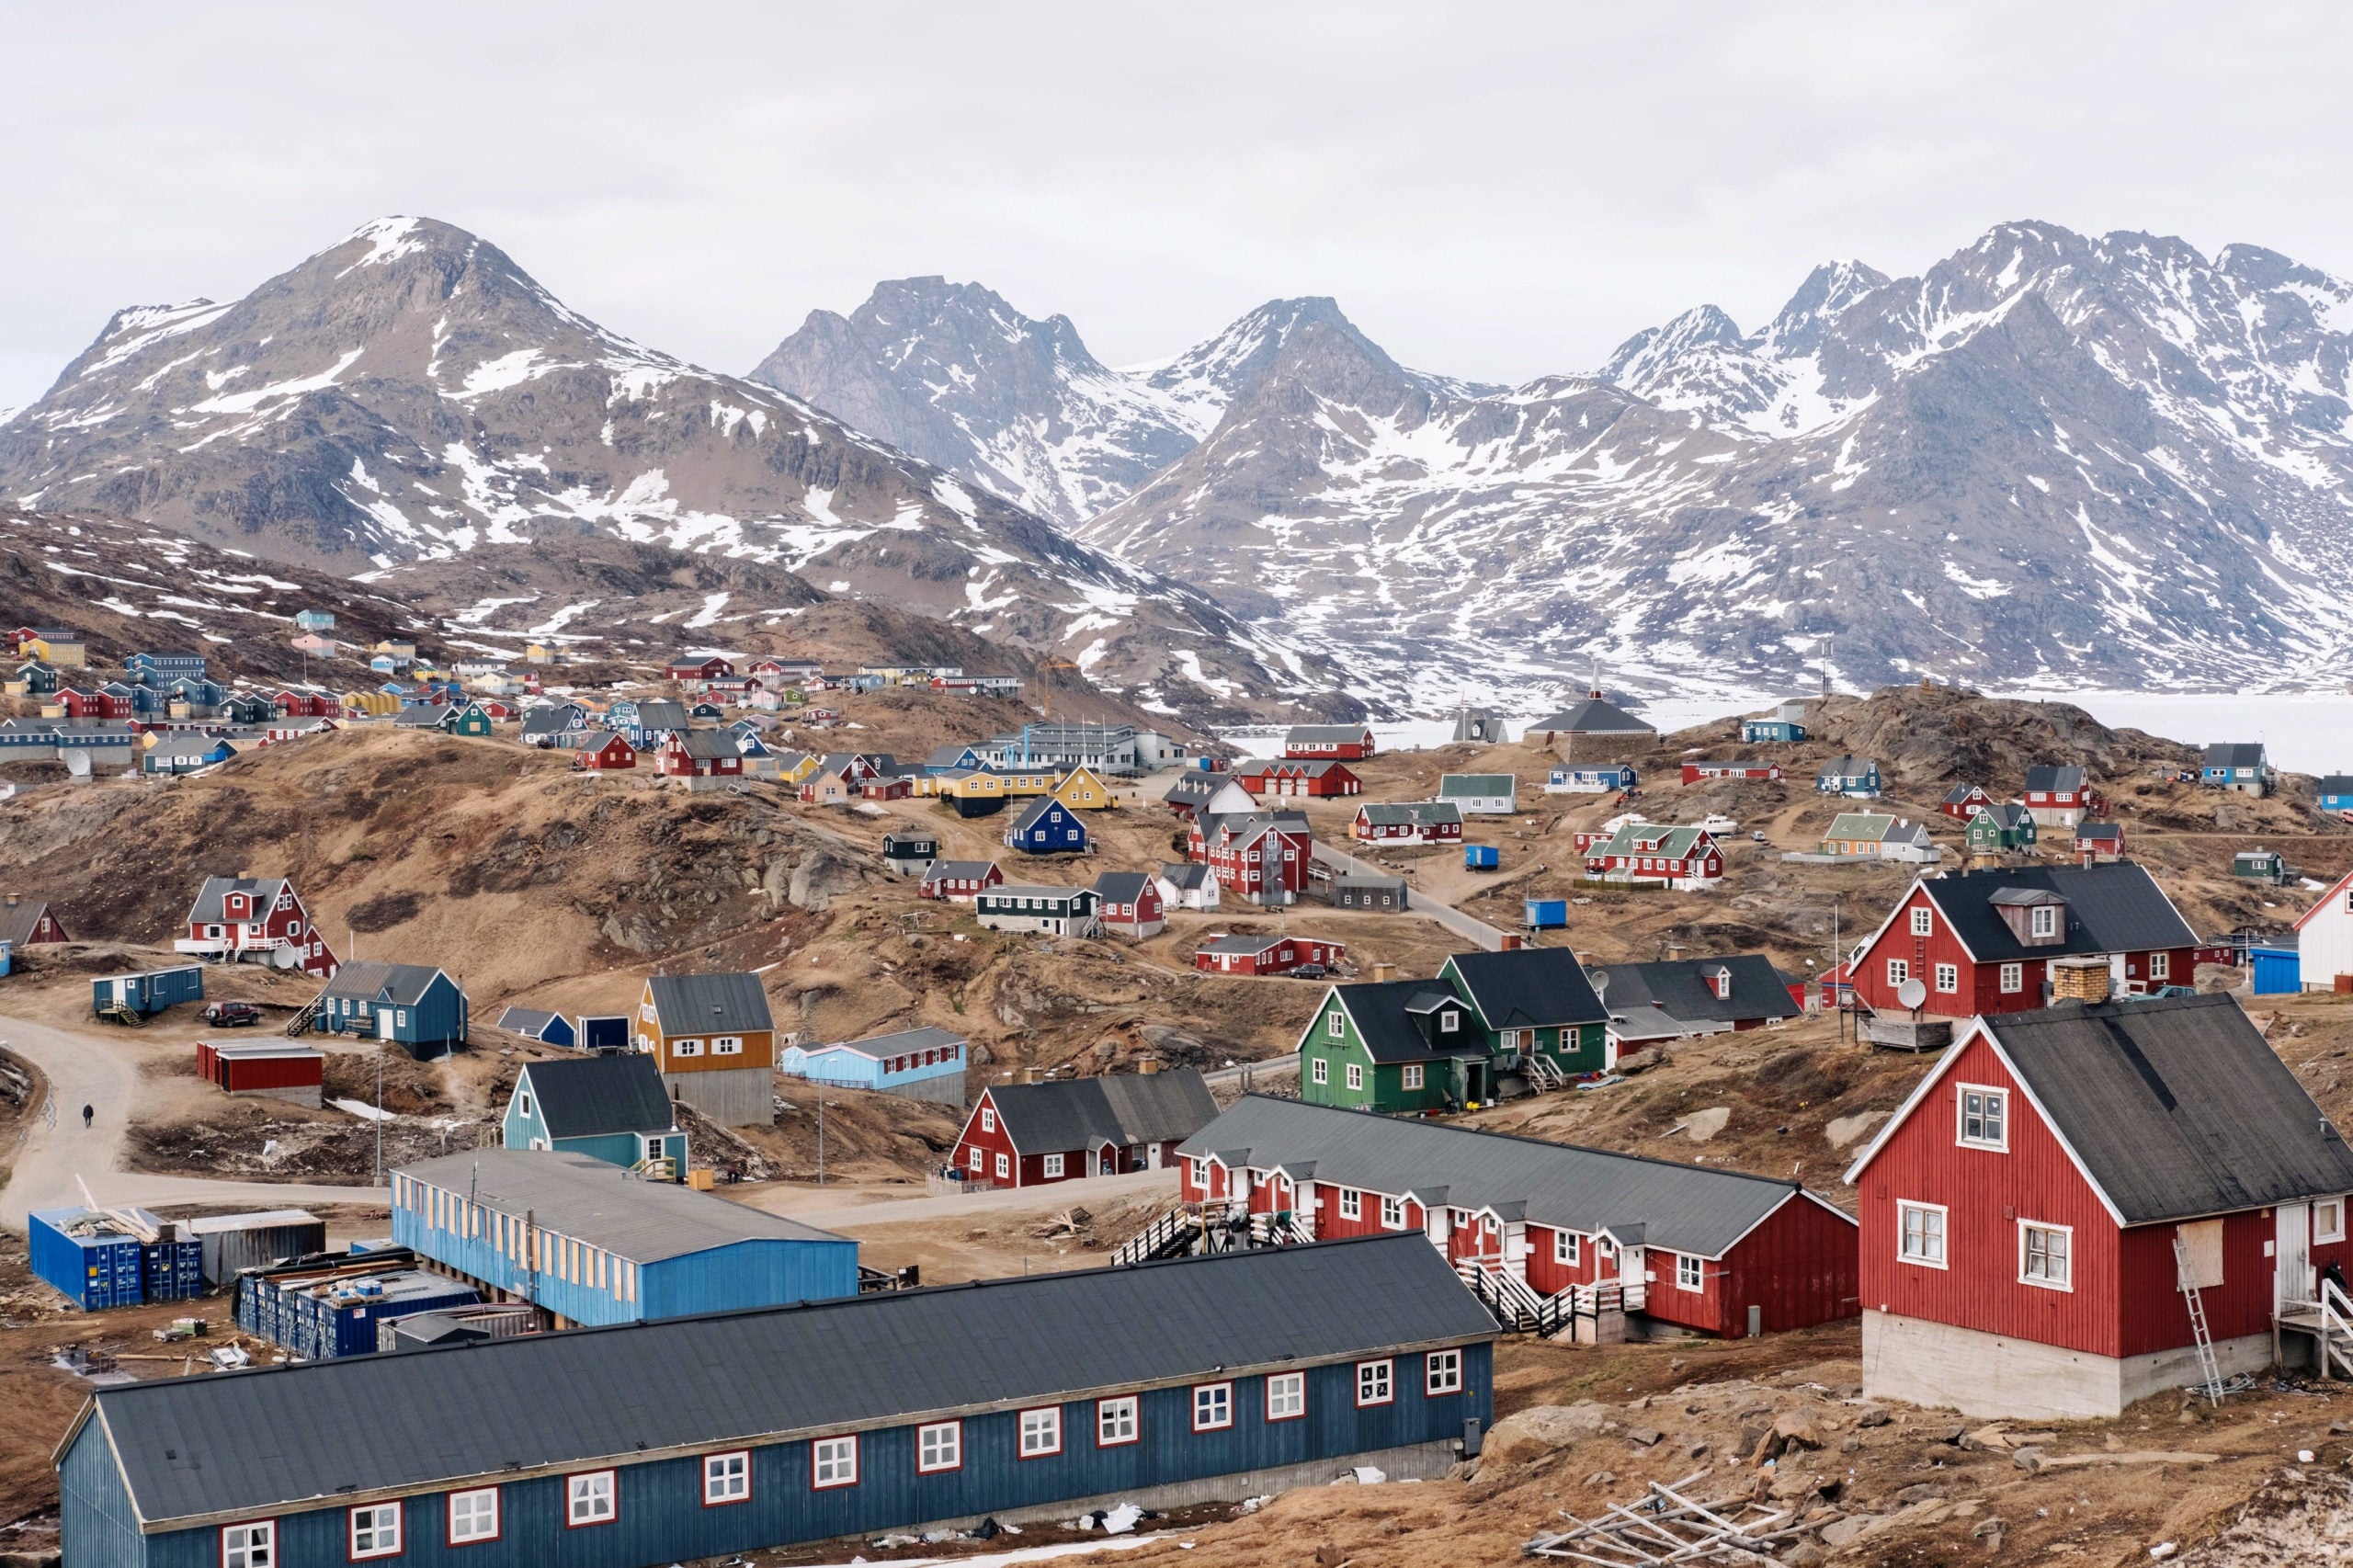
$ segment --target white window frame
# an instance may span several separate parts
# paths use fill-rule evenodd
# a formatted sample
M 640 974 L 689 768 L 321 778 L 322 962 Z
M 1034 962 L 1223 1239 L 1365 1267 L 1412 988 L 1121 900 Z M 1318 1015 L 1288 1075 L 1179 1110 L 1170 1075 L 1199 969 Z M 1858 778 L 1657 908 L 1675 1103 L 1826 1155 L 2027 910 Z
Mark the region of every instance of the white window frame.
M 1341 1188 L 1338 1195 L 1339 1212 L 1343 1220 L 1361 1220 L 1362 1194 L 1358 1189 Z
M 2000 964 L 1998 988 L 2003 994 L 2017 994 L 2023 991 L 2023 963 L 2013 961 Z
M 223 1527 L 220 1533 L 222 1568 L 278 1568 L 276 1519 L 244 1521 Z
M 2010 1123 L 2008 1113 L 2009 1090 L 2001 1087 L 1964 1083 L 1956 1084 L 1956 1142 L 1963 1147 L 2003 1153 L 2008 1153 L 2007 1132 Z M 1971 1115 L 1970 1103 L 1972 1096 L 1982 1096 L 1978 1115 L 1980 1134 L 1972 1137 L 1969 1131 Z M 2001 1132 L 1998 1138 L 1985 1136 L 1984 1130 L 1988 1119 L 1998 1120 Z
M 747 1449 L 704 1455 L 702 1504 L 706 1506 L 727 1506 L 749 1501 L 751 1495 L 752 1455 Z
M 1131 1445 L 1140 1441 L 1140 1403 L 1135 1395 L 1097 1400 L 1097 1447 L 1103 1448 Z
M 2170 955 L 2168 951 L 2152 951 L 2148 957 L 2148 979 L 2153 982 L 2170 982 Z
M 1044 1178 L 1058 1178 L 1063 1176 L 1064 1157 L 1063 1153 L 1050 1153 L 1041 1156 L 1042 1175 Z
M 1269 1374 L 1265 1381 L 1266 1419 L 1268 1423 L 1303 1418 L 1306 1413 L 1305 1374 L 1301 1372 Z
M 980 1124 L 982 1132 L 992 1134 L 997 1131 L 996 1113 L 993 1108 L 983 1106 L 980 1112 Z
M 1003 1153 L 999 1153 L 995 1155 L 995 1174 L 997 1180 L 1010 1179 L 1011 1172 L 1011 1163 L 1008 1155 Z
M 1329 1063 L 1327 1059 L 1318 1056 L 1311 1060 L 1311 1081 L 1317 1085 L 1329 1085 Z
M 1404 1200 L 1401 1198 L 1384 1195 L 1381 1198 L 1380 1221 L 1383 1230 L 1403 1230 L 1406 1228 L 1406 1215 Z
M 717 1055 L 740 1054 L 743 1052 L 743 1040 L 739 1037 L 723 1037 L 715 1039 L 711 1041 L 712 1054 Z
M 502 1534 L 503 1502 L 498 1486 L 455 1491 L 447 1495 L 445 1539 L 451 1547 L 496 1540 Z
M 1897 1260 L 1902 1263 L 1943 1270 L 1949 1268 L 1949 1212 L 1945 1206 L 1900 1199 L 1896 1205 L 1898 1233 Z M 1934 1216 L 1934 1256 L 1927 1248 L 1927 1226 L 1922 1228 L 1924 1246 L 1917 1254 L 1907 1250 L 1911 1233 L 1910 1216 L 1915 1213 Z
M 2346 1235 L 2345 1216 L 2346 1205 L 2343 1198 L 2332 1198 L 2316 1200 L 2313 1206 L 2313 1238 L 2316 1243 L 2342 1242 Z M 2325 1222 L 2323 1219 L 2324 1211 L 2333 1217 Z
M 1361 1063 L 1350 1062 L 1346 1067 L 1346 1086 L 1352 1091 L 1361 1091 L 1364 1085 L 1363 1069 Z
M 2029 908 L 2029 933 L 2032 937 L 2046 938 L 2059 935 L 2058 923 L 2058 906 L 2051 904 L 2036 904 Z
M 1394 1363 L 1391 1358 L 1358 1362 L 1355 1370 L 1356 1408 L 1369 1408 L 1394 1403 L 1395 1394 Z
M 1419 1090 L 1425 1086 L 1425 1067 L 1421 1064 L 1405 1064 L 1401 1071 L 1401 1086 L 1404 1089 Z
M 812 1490 L 829 1490 L 857 1485 L 859 1475 L 859 1436 L 854 1433 L 813 1440 L 811 1450 Z
M 1910 968 L 1908 960 L 1901 959 L 1889 959 L 1886 963 L 1887 983 L 1891 987 L 1902 985 L 1910 976 Z
M 566 1475 L 566 1523 L 569 1528 L 586 1528 L 612 1523 L 618 1519 L 618 1478 L 616 1470 L 608 1469 Z
M 987 1167 L 987 1152 L 977 1146 L 969 1147 L 967 1163 L 968 1168 L 977 1176 L 984 1173 Z
M 1565 1267 L 1577 1267 L 1581 1261 L 1581 1238 L 1578 1233 L 1564 1230 L 1555 1230 L 1553 1233 L 1553 1263 Z
M 1062 1452 L 1062 1409 L 1058 1404 L 1019 1411 L 1017 1418 L 1017 1456 L 1025 1460 L 1052 1456 Z
M 1461 1016 L 1458 1009 L 1447 1008 L 1441 1010 L 1438 1020 L 1440 1031 L 1444 1033 L 1452 1033 L 1461 1028 Z
M 1959 992 L 1959 967 L 1957 963 L 1938 962 L 1934 967 L 1935 987 L 1938 993 L 1944 994 L 1953 994 Z
M 918 1427 L 916 1446 L 916 1470 L 918 1474 L 938 1473 L 959 1470 L 962 1467 L 961 1446 L 961 1421 L 953 1420 L 922 1425 Z
M 1915 937 L 1927 937 L 1933 934 L 1933 913 L 1926 904 L 1912 909 L 1910 919 L 1910 934 Z
M 1191 1431 L 1199 1433 L 1227 1429 L 1233 1426 L 1233 1384 L 1230 1381 L 1194 1385 L 1191 1391 Z
M 1463 1387 L 1463 1353 L 1460 1347 L 1428 1352 L 1425 1358 L 1425 1397 L 1435 1398 L 1460 1392 Z
M 1327 1017 L 1327 1034 L 1333 1038 L 1344 1038 L 1346 1033 L 1346 1022 L 1344 1013 L 1336 1007 Z
M 2021 1219 L 2018 1222 L 2018 1282 L 2034 1288 L 2072 1293 L 2073 1227 Z M 2049 1244 L 2045 1242 L 2044 1259 L 2045 1272 L 2040 1275 L 2029 1274 L 2030 1237 L 2038 1233 L 2046 1237 L 2057 1237 L 2060 1241 L 2057 1275 L 2049 1272 L 2051 1255 Z
M 354 1562 L 400 1555 L 404 1546 L 404 1511 L 403 1502 L 397 1501 L 355 1506 L 347 1511 L 347 1557 Z

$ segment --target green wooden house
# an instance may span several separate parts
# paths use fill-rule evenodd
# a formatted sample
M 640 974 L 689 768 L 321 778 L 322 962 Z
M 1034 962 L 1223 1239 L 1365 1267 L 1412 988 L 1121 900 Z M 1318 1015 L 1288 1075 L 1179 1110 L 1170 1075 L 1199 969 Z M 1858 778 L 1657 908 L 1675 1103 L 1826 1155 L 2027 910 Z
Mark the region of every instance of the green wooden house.
M 1608 1015 L 1572 951 L 1559 949 L 1523 949 L 1504 952 L 1459 954 L 1449 960 L 1437 979 L 1333 985 L 1300 1040 L 1302 1097 L 1304 1101 L 1397 1114 L 1418 1114 L 1489 1103 L 1501 1074 L 1519 1071 L 1547 1081 L 1604 1068 Z
M 1968 820 L 1965 830 L 1967 852 L 1972 856 L 1988 856 L 2033 847 L 2037 840 L 2037 824 L 2026 807 L 2016 802 L 1997 802 L 1988 806 Z
M 492 717 L 480 702 L 476 701 L 452 712 L 445 722 L 445 729 L 456 735 L 487 738 L 494 733 L 494 725 Z

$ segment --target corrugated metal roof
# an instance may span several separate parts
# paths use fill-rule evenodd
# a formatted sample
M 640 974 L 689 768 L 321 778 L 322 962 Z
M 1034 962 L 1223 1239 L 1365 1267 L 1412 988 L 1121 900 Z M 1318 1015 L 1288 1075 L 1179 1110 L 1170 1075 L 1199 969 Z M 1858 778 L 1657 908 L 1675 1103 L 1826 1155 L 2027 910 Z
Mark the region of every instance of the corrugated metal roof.
M 551 1138 L 589 1137 L 619 1132 L 660 1133 L 672 1130 L 676 1119 L 659 1071 L 651 1055 L 620 1053 L 526 1063 L 519 1075 L 538 1096 L 540 1116 Z
M 335 1497 L 343 1488 L 425 1491 L 466 1478 L 829 1430 L 866 1423 L 1066 1400 L 1113 1388 L 1181 1384 L 1220 1369 L 1344 1361 L 1415 1346 L 1492 1340 L 1496 1326 L 1423 1237 L 1405 1235 L 1232 1253 L 1127 1268 L 1052 1274 L 605 1329 L 585 1330 L 100 1389 L 94 1397 L 142 1518 L 153 1525 L 202 1515 L 256 1513 Z
M 404 1165 L 399 1173 L 519 1218 L 530 1210 L 538 1224 L 639 1263 L 651 1263 L 756 1239 L 834 1242 L 845 1240 L 828 1232 L 666 1182 L 642 1180 L 607 1162 L 571 1153 L 487 1148 Z
M 1125 1145 L 1180 1140 L 1192 1135 L 1217 1115 L 1216 1104 L 1199 1071 L 1185 1067 L 1169 1072 L 1066 1079 L 1036 1084 L 991 1085 L 987 1091 L 1015 1147 L 1022 1152 L 1049 1153 L 1087 1148 L 1101 1141 Z
M 343 964 L 320 994 L 329 997 L 381 1001 L 410 1006 L 417 1005 L 436 977 L 444 973 L 438 967 L 357 960 Z
M 2143 867 L 2131 862 L 2081 867 L 2015 867 L 1928 878 L 1920 884 L 1972 955 L 1981 961 L 2196 947 L 2199 940 Z M 2064 939 L 2057 943 L 2022 944 L 1994 908 L 1995 895 L 2005 892 L 2053 893 L 2066 902 Z
M 1394 1195 L 1445 1188 L 1447 1207 L 1472 1210 L 1523 1201 L 1528 1221 L 1588 1234 L 1637 1223 L 1647 1226 L 1649 1245 L 1717 1258 L 1776 1208 L 1802 1193 L 1798 1185 L 1760 1176 L 1343 1108 L 1253 1096 L 1243 1098 L 1181 1147 L 1187 1156 L 1245 1149 L 1254 1169 L 1313 1161 L 1315 1180 Z
M 2162 1001 L 2129 1000 L 1987 1017 L 1985 1026 L 2066 1141 L 2130 1224 L 2190 1218 L 2353 1192 L 2353 1151 L 2232 996 L 2212 994 Z
M 772 1031 L 774 1026 L 767 1000 L 757 976 L 741 971 L 707 974 L 652 976 L 647 981 L 660 1026 L 665 1036 Z
M 1371 732 L 1364 725 L 1300 725 L 1290 728 L 1286 734 L 1286 744 L 1315 743 L 1362 743 Z
M 288 885 L 283 879 L 264 879 L 208 877 L 199 890 L 188 917 L 191 922 L 221 923 L 224 921 L 222 899 L 227 892 L 236 892 L 253 895 L 252 907 L 265 912 L 271 907 L 279 891 Z M 249 915 L 239 919 L 254 918 Z
M 847 1050 L 870 1058 L 880 1059 L 901 1053 L 965 1044 L 964 1038 L 935 1026 L 915 1028 L 827 1045 L 818 1045 L 806 1048 L 811 1053 L 836 1050 Z

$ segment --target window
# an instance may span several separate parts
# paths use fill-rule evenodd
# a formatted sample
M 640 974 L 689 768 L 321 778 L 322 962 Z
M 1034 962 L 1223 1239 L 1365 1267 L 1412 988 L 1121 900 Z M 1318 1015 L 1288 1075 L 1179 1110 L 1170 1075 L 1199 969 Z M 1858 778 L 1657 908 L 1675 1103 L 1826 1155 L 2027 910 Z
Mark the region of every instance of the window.
M 703 1463 L 703 1503 L 707 1507 L 747 1501 L 750 1494 L 750 1455 L 747 1449 L 705 1456 Z
M 256 1521 L 225 1527 L 221 1535 L 222 1568 L 277 1568 L 275 1521 Z
M 2030 934 L 2036 937 L 2047 938 L 2058 935 L 2058 910 L 2055 905 L 2043 904 L 2033 906 L 2030 911 Z
M 1427 1397 L 1435 1397 L 1459 1392 L 1462 1388 L 1462 1353 L 1459 1348 L 1430 1352 L 1425 1358 L 1425 1391 Z
M 818 1439 L 812 1444 L 812 1483 L 813 1489 L 832 1489 L 856 1484 L 858 1478 L 858 1437 L 854 1435 Z
M 1381 1222 L 1385 1229 L 1398 1230 L 1405 1227 L 1405 1210 L 1404 1201 L 1397 1198 L 1383 1196 L 1381 1201 Z
M 1341 1011 L 1336 1009 L 1327 1016 L 1327 1033 L 1334 1038 L 1343 1038 L 1346 1032 L 1345 1018 Z
M 1925 905 L 1912 910 L 1910 916 L 1910 931 L 1914 937 L 1926 937 L 1931 935 L 1933 930 L 1933 912 Z
M 1704 1284 L 1703 1262 L 1699 1257 L 1688 1255 L 1677 1255 L 1676 1260 L 1676 1287 L 1681 1290 L 1694 1292 L 1702 1291 Z
M 2006 1091 L 1963 1085 L 1959 1087 L 1959 1142 L 1971 1146 L 2006 1152 Z
M 996 1130 L 996 1114 L 993 1108 L 983 1107 L 980 1112 L 981 1129 L 983 1133 L 995 1133 Z
M 448 1500 L 448 1542 L 452 1546 L 496 1540 L 500 1533 L 500 1496 L 498 1488 L 491 1487 L 449 1494 Z
M 1406 1089 L 1421 1089 L 1425 1085 L 1425 1067 L 1420 1064 L 1408 1064 L 1402 1068 L 1402 1086 Z
M 1940 1268 L 1946 1267 L 1946 1210 L 1941 1207 L 1906 1202 L 1899 1204 L 1899 1260 Z
M 1361 1362 L 1357 1365 L 1356 1404 L 1359 1407 L 1387 1404 L 1393 1400 L 1393 1362 L 1385 1358 L 1380 1360 Z
M 1098 1449 L 1135 1443 L 1139 1436 L 1139 1402 L 1133 1395 L 1097 1401 L 1097 1411 Z
M 2023 964 L 2016 962 L 2008 962 L 2001 965 L 1999 971 L 1999 989 L 2003 994 L 2013 994 L 2020 993 L 2023 988 Z
M 1006 1153 L 1000 1153 L 995 1156 L 995 1173 L 997 1179 L 1008 1179 L 1011 1174 L 1009 1158 Z
M 1909 978 L 1909 964 L 1907 960 L 1897 959 L 1892 959 L 1887 961 L 1886 969 L 1887 983 L 1891 986 L 1899 986 Z
M 1058 1454 L 1062 1448 L 1062 1410 L 1058 1405 L 1019 1412 L 1018 1421 L 1018 1454 L 1025 1459 Z
M 1352 1062 L 1346 1066 L 1346 1078 L 1347 1087 L 1353 1091 L 1360 1091 L 1363 1087 L 1363 1070 L 1361 1064 Z
M 1341 1217 L 1346 1220 L 1358 1220 L 1361 1218 L 1361 1193 L 1356 1190 L 1343 1188 L 1339 1194 L 1339 1210 Z
M 567 1477 L 567 1525 L 575 1528 L 611 1522 L 616 1517 L 616 1471 L 607 1470 Z
M 1935 980 L 1937 991 L 1941 994 L 1953 994 L 1958 992 L 1959 971 L 1957 964 L 1939 962 L 1935 967 Z
M 961 1465 L 961 1421 L 949 1421 L 921 1426 L 918 1430 L 917 1473 L 932 1473 L 960 1469 Z
M 2169 953 L 2160 951 L 2152 953 L 2148 961 L 2148 976 L 2153 981 L 2169 980 Z
M 369 1556 L 400 1556 L 400 1505 L 396 1502 L 370 1502 L 350 1511 L 350 1561 L 359 1561 Z
M 1053 1153 L 1042 1156 L 1042 1176 L 1047 1178 L 1060 1178 L 1063 1174 L 1064 1155 L 1061 1153 Z
M 1442 1033 L 1452 1033 L 1459 1029 L 1461 1020 L 1459 1011 L 1452 1009 L 1446 1009 L 1439 1014 L 1439 1027 Z
M 1230 1381 L 1196 1386 L 1192 1392 L 1192 1431 L 1200 1432 L 1230 1427 L 1233 1423 L 1233 1385 Z
M 1574 1267 L 1580 1263 L 1581 1239 L 1576 1233 L 1564 1231 L 1554 1231 L 1553 1235 L 1553 1260 L 1557 1265 Z
M 987 1157 L 986 1152 L 977 1147 L 968 1149 L 968 1167 L 977 1175 L 985 1171 Z
M 714 1055 L 741 1054 L 743 1051 L 743 1041 L 739 1037 L 717 1038 L 712 1042 L 712 1051 Z
M 2345 1240 L 2344 1204 L 2343 1199 L 2321 1199 L 2313 1205 L 2314 1241 L 2324 1243 Z
M 1266 1419 L 1270 1422 L 1303 1417 L 1305 1414 L 1304 1373 L 1270 1374 L 1266 1381 Z
M 2071 1228 L 2020 1221 L 2020 1282 L 2049 1289 L 2071 1290 Z
M 681 1040 L 673 1043 L 673 1055 L 681 1058 L 695 1057 L 701 1054 L 702 1042 L 699 1040 Z
M 1329 1062 L 1320 1056 L 1311 1062 L 1311 1081 L 1317 1085 L 1327 1085 L 1329 1080 Z

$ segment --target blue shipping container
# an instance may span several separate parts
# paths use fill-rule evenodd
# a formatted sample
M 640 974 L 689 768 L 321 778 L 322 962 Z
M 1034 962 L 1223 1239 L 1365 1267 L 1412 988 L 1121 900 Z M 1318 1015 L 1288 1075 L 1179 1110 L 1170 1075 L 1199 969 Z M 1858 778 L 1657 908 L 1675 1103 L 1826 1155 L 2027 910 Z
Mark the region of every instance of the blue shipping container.
M 189 1237 L 142 1244 L 142 1293 L 145 1301 L 154 1301 L 188 1299 L 202 1295 L 205 1286 L 202 1275 L 202 1243 Z
M 142 1016 L 155 1014 L 173 1005 L 204 998 L 202 966 L 192 964 L 173 969 L 93 979 L 93 1010 L 125 1005 Z
M 34 1273 L 85 1311 L 139 1304 L 142 1301 L 142 1246 L 139 1241 L 91 1210 L 76 1207 L 32 1213 L 28 1217 L 29 1261 Z
M 1525 925 L 1533 929 L 1565 927 L 1567 922 L 1567 903 L 1562 899 L 1529 900 L 1525 902 Z
M 2299 949 L 2292 949 L 2265 948 L 2256 947 L 2249 949 L 2253 971 L 2253 992 L 2256 995 L 2298 994 L 2302 989 Z
M 1464 869 L 1473 870 L 1488 870 L 1499 869 L 1500 860 L 1499 846 L 1466 843 L 1464 846 Z
M 577 1017 L 577 1045 L 584 1051 L 625 1050 L 630 1046 L 631 1020 L 628 1016 L 584 1016 Z

